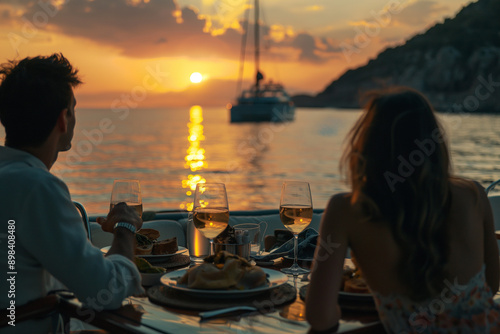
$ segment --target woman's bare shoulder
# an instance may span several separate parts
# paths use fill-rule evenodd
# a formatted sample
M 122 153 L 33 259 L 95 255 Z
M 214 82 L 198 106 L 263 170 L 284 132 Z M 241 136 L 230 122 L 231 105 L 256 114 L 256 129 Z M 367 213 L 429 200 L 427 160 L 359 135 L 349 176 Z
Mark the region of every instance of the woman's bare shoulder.
M 455 178 L 450 179 L 450 188 L 452 195 L 454 199 L 470 201 L 471 200 L 477 202 L 481 200 L 486 198 L 484 186 L 483 188 L 478 182 L 468 179 L 455 177 Z
M 483 187 L 476 181 L 464 178 L 458 177 L 454 177 L 450 179 L 450 183 L 452 191 L 454 190 L 463 191 L 471 193 L 475 193 L 480 190 L 484 192 L 484 187 Z
M 343 210 L 341 211 L 347 210 L 352 208 L 351 199 L 352 201 L 352 193 L 348 193 L 346 192 L 344 193 L 338 193 L 332 196 L 331 197 L 327 205 L 327 211 L 331 211 L 332 210 L 336 212 L 338 212 L 338 210 Z
M 451 204 L 451 210 L 454 212 L 461 212 L 462 214 L 468 210 L 475 210 L 478 214 L 482 215 L 486 212 L 489 205 L 489 201 L 484 188 L 478 183 L 471 180 L 460 178 L 455 178 L 450 181 L 450 188 L 452 201 Z
M 352 225 L 352 222 L 360 215 L 357 209 L 357 205 L 352 203 L 352 193 L 339 193 L 332 196 L 329 201 L 326 208 L 325 213 L 325 220 L 332 221 L 336 222 L 337 227 L 343 226 L 347 226 Z

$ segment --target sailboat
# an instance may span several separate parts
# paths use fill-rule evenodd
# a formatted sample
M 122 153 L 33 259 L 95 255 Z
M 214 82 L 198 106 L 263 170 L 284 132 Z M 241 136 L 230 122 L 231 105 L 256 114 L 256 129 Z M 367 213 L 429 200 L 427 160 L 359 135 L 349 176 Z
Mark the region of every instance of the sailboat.
M 260 82 L 264 77 L 259 68 L 260 49 L 259 44 L 259 1 L 255 0 L 255 15 L 254 44 L 255 50 L 254 54 L 255 70 L 255 82 L 248 90 L 243 90 L 241 94 L 237 99 L 237 103 L 230 108 L 230 120 L 232 123 L 239 122 L 279 122 L 294 121 L 295 109 L 292 99 L 281 84 L 270 81 L 262 84 Z

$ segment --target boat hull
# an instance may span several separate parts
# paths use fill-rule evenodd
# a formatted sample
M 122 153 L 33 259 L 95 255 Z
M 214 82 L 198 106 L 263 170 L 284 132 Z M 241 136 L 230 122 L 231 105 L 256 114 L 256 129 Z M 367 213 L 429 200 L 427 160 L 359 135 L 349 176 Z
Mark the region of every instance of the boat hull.
M 251 104 L 240 104 L 233 106 L 230 111 L 230 120 L 232 123 L 245 122 L 282 122 L 293 121 L 295 116 L 295 107 L 287 103 L 282 103 L 262 104 L 255 103 Z

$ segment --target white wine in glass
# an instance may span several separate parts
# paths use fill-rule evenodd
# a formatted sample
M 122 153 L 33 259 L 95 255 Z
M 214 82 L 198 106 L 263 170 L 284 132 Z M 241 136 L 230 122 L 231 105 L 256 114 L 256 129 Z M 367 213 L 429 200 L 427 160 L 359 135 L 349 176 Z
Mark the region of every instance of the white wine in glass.
M 298 234 L 304 230 L 312 221 L 313 212 L 312 201 L 309 183 L 298 181 L 285 181 L 282 187 L 280 205 L 280 218 L 285 227 L 294 234 L 294 262 L 291 267 L 282 269 L 284 273 L 295 276 L 309 272 L 309 270 L 300 267 L 297 262 L 298 240 Z
M 110 210 L 117 204 L 123 202 L 127 204 L 130 207 L 134 208 L 141 218 L 143 213 L 143 208 L 142 199 L 139 181 L 137 180 L 126 180 L 120 179 L 114 181 L 110 204 Z
M 280 218 L 282 222 L 286 228 L 294 233 L 299 233 L 305 229 L 309 225 L 312 220 L 312 216 L 313 212 L 312 206 L 308 205 L 281 205 L 280 208 Z
M 198 183 L 195 191 L 193 207 L 193 221 L 194 225 L 210 242 L 210 254 L 213 255 L 213 239 L 216 237 L 227 227 L 229 219 L 229 210 L 226 190 L 224 184 L 220 183 Z

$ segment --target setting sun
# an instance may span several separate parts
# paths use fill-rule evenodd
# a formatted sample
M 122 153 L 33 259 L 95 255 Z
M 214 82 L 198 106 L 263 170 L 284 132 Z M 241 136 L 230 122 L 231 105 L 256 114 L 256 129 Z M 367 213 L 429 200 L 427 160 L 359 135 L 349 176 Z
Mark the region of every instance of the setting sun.
M 190 77 L 190 81 L 193 83 L 200 83 L 202 80 L 202 76 L 199 72 L 195 72 L 193 73 L 192 73 Z

